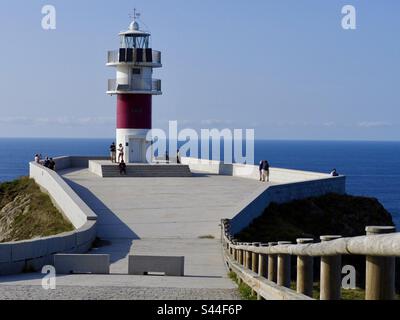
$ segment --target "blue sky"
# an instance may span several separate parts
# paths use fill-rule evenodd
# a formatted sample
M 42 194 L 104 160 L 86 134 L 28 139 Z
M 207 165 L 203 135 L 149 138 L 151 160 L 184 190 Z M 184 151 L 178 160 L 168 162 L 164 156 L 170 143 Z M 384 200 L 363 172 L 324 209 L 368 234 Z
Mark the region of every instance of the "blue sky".
M 114 137 L 115 117 L 115 98 L 105 95 L 107 79 L 115 77 L 114 70 L 105 66 L 106 51 L 118 48 L 118 32 L 127 28 L 130 21 L 128 15 L 136 6 L 142 14 L 142 19 L 152 32 L 153 49 L 162 51 L 164 68 L 155 71 L 155 77 L 163 80 L 163 96 L 153 98 L 153 126 L 165 128 L 169 120 L 178 120 L 181 128 L 254 128 L 257 139 L 309 139 L 400 140 L 400 43 L 397 38 L 400 28 L 400 2 L 396 0 L 341 1 L 301 0 L 247 1 L 177 0 L 97 1 L 53 0 L 41 1 L 6 0 L 1 2 L 0 23 L 0 91 L 0 137 Z M 57 30 L 45 32 L 41 27 L 41 7 L 48 3 L 57 8 Z M 357 30 L 346 30 L 341 29 L 341 7 L 346 4 L 353 4 L 357 10 Z

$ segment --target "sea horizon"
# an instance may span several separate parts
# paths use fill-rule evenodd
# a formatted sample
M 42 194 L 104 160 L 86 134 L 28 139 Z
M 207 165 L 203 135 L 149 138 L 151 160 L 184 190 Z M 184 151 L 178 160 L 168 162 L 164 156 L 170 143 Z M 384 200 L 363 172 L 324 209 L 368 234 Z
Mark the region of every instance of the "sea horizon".
M 256 139 L 255 144 L 254 162 L 258 163 L 261 159 L 267 159 L 273 167 L 329 173 L 334 168 L 347 177 L 347 192 L 352 195 L 364 196 L 377 198 L 392 215 L 396 225 L 400 227 L 400 159 L 400 142 L 394 141 L 363 141 L 304 140 L 278 140 Z M 108 156 L 112 138 L 31 138 L 27 139 L 21 138 L 0 138 L 0 152 L 3 156 L 0 160 L 0 182 L 10 181 L 22 176 L 27 176 L 29 172 L 28 163 L 33 160 L 35 154 L 40 153 L 45 156 L 57 157 L 67 155 Z

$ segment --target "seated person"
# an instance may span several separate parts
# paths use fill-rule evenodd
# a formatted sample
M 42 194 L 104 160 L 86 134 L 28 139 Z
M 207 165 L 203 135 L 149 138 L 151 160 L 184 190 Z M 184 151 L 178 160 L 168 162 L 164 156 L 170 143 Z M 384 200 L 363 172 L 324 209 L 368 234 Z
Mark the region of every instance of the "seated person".
M 126 174 L 126 164 L 123 159 L 119 164 L 118 167 L 119 167 L 120 175 L 124 174 L 125 176 Z

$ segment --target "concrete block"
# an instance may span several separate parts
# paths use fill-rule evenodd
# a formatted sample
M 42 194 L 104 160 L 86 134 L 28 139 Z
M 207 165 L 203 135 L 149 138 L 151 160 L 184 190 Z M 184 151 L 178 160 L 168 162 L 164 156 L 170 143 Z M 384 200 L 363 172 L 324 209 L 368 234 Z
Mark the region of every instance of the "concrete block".
M 41 257 L 47 255 L 47 251 L 48 239 L 36 239 L 34 240 L 22 241 L 16 242 L 12 244 L 12 261 L 19 261 L 36 258 Z
M 1 243 L 0 246 L 0 263 L 4 263 L 11 262 L 11 255 L 12 249 L 11 251 L 12 245 L 11 243 Z
M 134 255 L 130 255 L 129 260 L 128 273 L 131 275 L 142 275 L 150 273 L 164 273 L 168 276 L 184 276 L 184 256 L 152 256 Z
M 55 254 L 54 257 L 54 265 L 57 274 L 69 274 L 73 273 L 78 274 L 110 274 L 110 256 L 106 254 L 66 254 Z
M 84 226 L 83 226 L 76 231 L 77 240 L 75 244 L 79 247 L 81 245 L 89 243 L 87 242 L 92 242 L 95 240 L 96 236 L 96 221 L 87 221 Z
M 0 275 L 10 275 L 22 273 L 25 269 L 25 261 L 16 261 L 18 262 L 0 263 Z

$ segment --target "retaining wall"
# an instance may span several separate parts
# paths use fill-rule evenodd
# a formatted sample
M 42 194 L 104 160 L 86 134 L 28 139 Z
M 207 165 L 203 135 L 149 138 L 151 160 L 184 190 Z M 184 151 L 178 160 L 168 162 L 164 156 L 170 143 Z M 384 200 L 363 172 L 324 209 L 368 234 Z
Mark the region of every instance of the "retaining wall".
M 57 253 L 85 253 L 91 248 L 92 244 L 96 237 L 96 221 L 97 217 L 93 211 L 84 203 L 61 177 L 57 173 L 33 162 L 29 164 L 30 168 L 30 175 L 43 190 L 48 193 L 54 203 L 65 216 L 69 219 L 76 229 L 75 231 L 60 234 L 53 236 L 23 241 L 4 243 L 0 243 L 0 275 L 15 274 L 23 272 L 40 271 L 43 266 L 48 264 L 53 265 L 53 255 Z M 89 159 L 94 157 L 61 157 L 55 159 L 57 170 L 66 169 L 72 167 L 86 167 Z
M 253 220 L 261 215 L 266 207 L 272 202 L 279 203 L 284 203 L 300 199 L 332 193 L 345 194 L 345 176 L 333 177 L 328 174 L 314 172 L 277 168 L 270 168 L 270 180 L 273 184 L 261 192 L 257 192 L 239 204 L 236 211 L 238 213 L 230 220 L 231 233 L 236 234 L 249 225 Z M 182 157 L 182 163 L 189 165 L 191 170 L 199 171 L 211 174 L 219 174 L 251 179 L 259 180 L 259 171 L 258 166 L 237 164 L 225 164 L 218 161 Z

